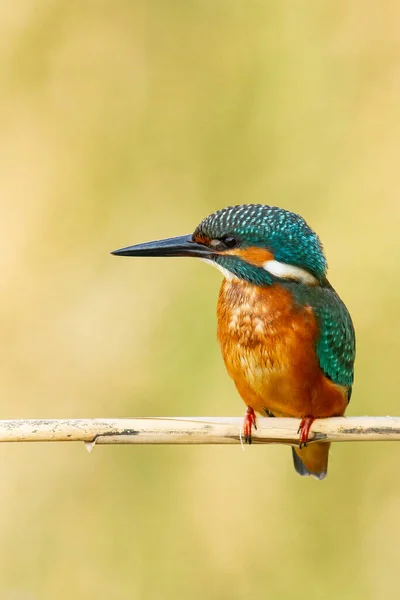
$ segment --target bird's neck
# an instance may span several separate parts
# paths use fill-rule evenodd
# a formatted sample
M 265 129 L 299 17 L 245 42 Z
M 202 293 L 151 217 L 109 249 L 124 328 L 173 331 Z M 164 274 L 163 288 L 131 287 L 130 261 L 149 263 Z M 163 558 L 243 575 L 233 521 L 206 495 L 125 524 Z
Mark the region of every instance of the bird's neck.
M 219 322 L 225 321 L 230 323 L 232 328 L 241 324 L 250 318 L 252 323 L 256 319 L 262 319 L 271 322 L 285 315 L 288 319 L 294 307 L 294 301 L 293 294 L 285 286 L 278 283 L 267 286 L 258 286 L 236 278 L 231 278 L 223 281 L 220 291 L 217 308 L 217 314 Z

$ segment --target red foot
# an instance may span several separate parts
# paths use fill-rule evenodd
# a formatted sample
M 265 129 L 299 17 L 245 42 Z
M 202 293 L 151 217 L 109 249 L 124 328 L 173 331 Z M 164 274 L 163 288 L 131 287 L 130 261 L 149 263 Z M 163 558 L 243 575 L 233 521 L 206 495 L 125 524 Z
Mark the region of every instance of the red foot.
M 252 427 L 254 426 L 255 429 L 257 429 L 256 422 L 256 416 L 254 410 L 250 407 L 248 407 L 245 414 L 244 419 L 243 430 L 244 438 L 244 442 L 250 444 L 252 443 Z
M 316 418 L 310 417 L 303 417 L 300 424 L 298 431 L 300 435 L 299 442 L 299 447 L 301 448 L 306 445 L 309 439 L 309 435 L 311 426 L 315 419 Z

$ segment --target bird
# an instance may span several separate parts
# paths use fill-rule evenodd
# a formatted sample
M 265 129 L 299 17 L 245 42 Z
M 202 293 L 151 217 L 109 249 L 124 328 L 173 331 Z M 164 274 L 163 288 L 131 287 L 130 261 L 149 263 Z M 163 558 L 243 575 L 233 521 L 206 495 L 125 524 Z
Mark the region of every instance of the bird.
M 292 446 L 293 464 L 298 474 L 322 480 L 327 476 L 329 442 L 315 442 L 308 444 L 311 424 L 316 419 L 343 415 L 350 400 L 354 378 L 355 332 L 351 317 L 345 305 L 327 278 L 327 263 L 320 239 L 300 215 L 279 207 L 262 204 L 242 204 L 223 208 L 205 217 L 191 234 L 133 245 L 113 251 L 113 255 L 143 257 L 197 257 L 218 268 L 224 274 L 217 305 L 217 336 L 226 368 L 246 406 L 243 428 L 244 442 L 251 443 L 253 430 L 256 426 L 256 414 L 272 417 L 300 418 L 298 445 Z

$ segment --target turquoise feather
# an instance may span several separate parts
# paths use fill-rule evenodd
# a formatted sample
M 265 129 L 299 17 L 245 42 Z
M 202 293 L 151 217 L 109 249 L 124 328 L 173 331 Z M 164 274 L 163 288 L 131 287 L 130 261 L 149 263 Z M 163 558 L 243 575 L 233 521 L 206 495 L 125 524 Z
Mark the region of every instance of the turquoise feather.
M 328 281 L 323 287 L 315 286 L 307 286 L 290 283 L 282 284 L 289 288 L 297 302 L 301 305 L 306 305 L 311 307 L 319 325 L 319 337 L 317 341 L 316 348 L 319 363 L 326 376 L 335 383 L 349 388 L 349 400 L 354 377 L 355 343 L 355 334 L 353 324 L 348 310 Z

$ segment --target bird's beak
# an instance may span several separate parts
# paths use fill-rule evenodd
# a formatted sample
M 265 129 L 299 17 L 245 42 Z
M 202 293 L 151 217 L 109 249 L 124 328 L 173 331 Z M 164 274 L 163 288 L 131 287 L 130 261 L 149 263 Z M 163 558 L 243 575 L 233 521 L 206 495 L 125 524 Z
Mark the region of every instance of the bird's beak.
M 140 256 L 144 257 L 155 256 L 164 256 L 168 257 L 177 256 L 190 256 L 202 258 L 211 258 L 214 253 L 208 246 L 192 241 L 192 235 L 188 234 L 183 236 L 148 242 L 127 247 L 113 251 L 110 254 L 124 256 Z

